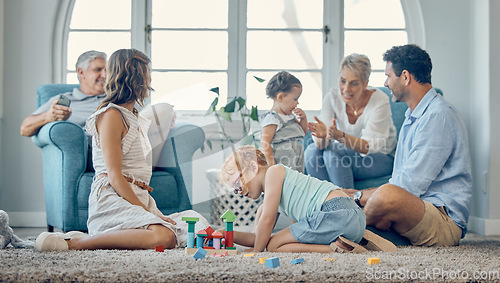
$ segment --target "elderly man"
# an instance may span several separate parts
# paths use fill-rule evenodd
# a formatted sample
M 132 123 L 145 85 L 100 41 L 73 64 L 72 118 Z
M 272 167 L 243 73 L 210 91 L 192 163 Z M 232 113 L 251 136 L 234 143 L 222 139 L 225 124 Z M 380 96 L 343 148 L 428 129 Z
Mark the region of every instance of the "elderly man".
M 58 104 L 59 100 L 59 94 L 53 97 L 30 115 L 25 118 L 21 126 L 21 135 L 29 137 L 37 134 L 41 127 L 50 122 L 66 120 L 79 125 L 84 129 L 87 118 L 94 112 L 106 95 L 104 93 L 104 87 L 106 80 L 106 54 L 102 52 L 91 50 L 80 55 L 76 63 L 76 67 L 80 88 L 74 88 L 72 92 L 62 94 L 71 101 L 70 107 Z M 152 144 L 153 150 L 153 166 L 164 166 L 161 156 L 163 146 L 170 129 L 174 126 L 175 120 L 175 114 L 173 110 L 173 106 L 167 103 L 160 103 L 153 106 L 146 106 L 141 112 L 143 116 L 152 122 L 148 134 Z M 89 135 L 89 146 L 91 146 L 91 140 Z M 93 151 L 89 150 L 89 154 Z
M 95 110 L 105 96 L 104 91 L 104 86 L 106 78 L 106 54 L 102 52 L 92 50 L 85 52 L 79 56 L 76 65 L 76 69 L 80 85 L 80 89 L 75 88 L 72 92 L 63 94 L 71 101 L 70 107 L 57 104 L 59 100 L 59 96 L 55 96 L 43 105 L 39 107 L 36 111 L 24 119 L 21 126 L 21 135 L 29 137 L 37 134 L 41 127 L 50 122 L 67 120 L 84 127 L 86 120 Z
M 447 246 L 458 245 L 459 241 L 466 233 L 469 214 L 468 209 L 472 193 L 472 180 L 467 131 L 459 113 L 432 88 L 431 79 L 432 62 L 427 52 L 415 45 L 394 46 L 385 52 L 383 58 L 386 63 L 385 73 L 387 77 L 385 84 L 392 92 L 393 100 L 405 102 L 409 108 L 406 113 L 406 118 L 402 126 L 396 151 L 392 176 L 388 184 L 375 188 L 357 192 L 353 197 L 360 207 L 364 207 L 367 223 L 381 229 L 392 229 L 410 240 L 414 246 Z M 347 191 L 353 195 L 354 190 Z

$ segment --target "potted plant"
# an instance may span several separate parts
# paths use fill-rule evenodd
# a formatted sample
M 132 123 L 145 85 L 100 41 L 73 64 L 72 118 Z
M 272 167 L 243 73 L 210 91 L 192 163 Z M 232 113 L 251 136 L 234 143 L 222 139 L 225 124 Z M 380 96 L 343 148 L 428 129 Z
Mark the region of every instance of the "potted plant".
M 221 147 L 223 149 L 229 144 L 232 148 L 238 142 L 243 145 L 252 144 L 257 147 L 258 146 L 256 136 L 259 131 L 252 131 L 251 126 L 252 121 L 258 122 L 259 120 L 257 106 L 247 107 L 245 98 L 238 96 L 234 97 L 224 106 L 217 110 L 217 106 L 219 102 L 219 87 L 215 87 L 209 90 L 217 95 L 212 102 L 205 115 L 206 116 L 214 114 L 217 122 L 222 140 Z M 211 140 L 207 138 L 206 143 L 211 150 L 214 148 Z M 228 129 L 236 129 L 240 128 L 241 132 L 235 134 Z M 254 76 L 254 78 L 261 83 L 266 80 Z M 237 120 L 233 120 L 233 115 L 237 116 Z

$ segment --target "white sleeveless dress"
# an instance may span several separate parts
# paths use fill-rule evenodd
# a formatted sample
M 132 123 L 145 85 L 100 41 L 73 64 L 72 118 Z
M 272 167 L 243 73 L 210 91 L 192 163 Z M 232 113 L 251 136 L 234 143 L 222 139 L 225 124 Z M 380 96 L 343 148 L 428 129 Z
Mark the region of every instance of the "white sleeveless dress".
M 111 186 L 107 176 L 95 179 L 92 184 L 89 199 L 89 215 L 87 223 L 90 236 L 118 230 L 133 229 L 144 229 L 153 224 L 160 224 L 170 229 L 175 233 L 177 241 L 177 247 L 184 247 L 187 242 L 187 223 L 181 220 L 182 217 L 199 217 L 200 221 L 196 223 L 195 231 L 205 229 L 208 225 L 207 220 L 197 212 L 190 210 L 167 215 L 178 224 L 174 226 L 158 217 L 163 215 L 157 207 L 154 199 L 150 196 L 149 192 L 134 184 L 129 183 L 132 189 L 142 203 L 148 208 L 149 212 L 137 205 L 133 205 L 121 197 L 117 193 Z M 151 122 L 141 116 L 137 117 L 130 110 L 111 103 L 108 106 L 95 112 L 86 122 L 86 131 L 92 135 L 93 163 L 96 177 L 107 172 L 96 127 L 96 122 L 99 115 L 112 107 L 119 110 L 129 130 L 121 142 L 122 154 L 122 174 L 148 185 L 152 174 L 152 167 L 151 146 L 147 134 Z

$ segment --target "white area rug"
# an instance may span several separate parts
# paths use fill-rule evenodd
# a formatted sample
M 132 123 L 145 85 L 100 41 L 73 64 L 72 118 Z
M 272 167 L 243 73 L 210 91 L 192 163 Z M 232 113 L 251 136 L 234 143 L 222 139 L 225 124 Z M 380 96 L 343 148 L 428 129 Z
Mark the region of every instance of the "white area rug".
M 238 281 L 236 282 L 285 281 L 328 282 L 347 281 L 351 282 L 370 281 L 472 281 L 500 281 L 500 241 L 488 240 L 478 235 L 468 234 L 458 247 L 438 248 L 426 248 L 410 247 L 400 248 L 397 253 L 372 252 L 365 254 L 324 254 L 304 253 L 300 254 L 284 253 L 258 253 L 253 257 L 243 257 L 243 253 L 237 255 L 220 258 L 207 255 L 204 259 L 196 261 L 181 249 L 166 251 L 162 253 L 151 250 L 141 251 L 121 251 L 115 250 L 51 252 L 40 253 L 33 250 L 25 250 L 9 248 L 0 250 L 0 282 L 73 281 L 100 282 L 189 282 L 194 281 L 203 282 Z M 260 257 L 280 257 L 280 267 L 272 269 L 258 263 Z M 368 265 L 366 260 L 371 257 L 380 257 L 380 264 Z M 291 264 L 291 259 L 304 258 L 304 263 L 296 265 Z M 325 257 L 337 260 L 328 262 Z

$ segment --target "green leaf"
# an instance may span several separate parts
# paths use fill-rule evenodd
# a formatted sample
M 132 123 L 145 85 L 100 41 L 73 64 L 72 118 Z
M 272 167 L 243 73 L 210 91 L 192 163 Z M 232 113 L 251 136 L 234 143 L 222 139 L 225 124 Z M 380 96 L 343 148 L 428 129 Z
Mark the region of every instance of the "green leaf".
M 256 106 L 252 106 L 251 114 L 250 115 L 251 119 L 258 122 L 259 121 L 258 114 L 258 110 Z
M 239 109 L 237 110 L 240 110 L 245 106 L 246 102 L 246 100 L 244 98 L 240 97 L 236 97 L 235 99 L 236 103 L 237 101 L 239 105 Z
M 216 93 L 218 97 L 219 95 L 219 87 L 215 87 L 211 89 L 210 90 L 210 91 Z
M 236 102 L 233 98 L 233 100 L 227 104 L 224 108 L 225 112 L 231 113 L 235 112 L 235 106 Z
M 257 80 L 257 81 L 261 83 L 265 81 L 265 79 L 260 78 L 256 76 L 253 77 Z
M 219 115 L 224 119 L 228 121 L 232 121 L 230 114 L 230 113 L 225 111 L 225 107 L 221 107 L 221 109 L 219 111 Z
M 218 97 L 216 97 L 212 102 L 209 108 L 205 114 L 205 116 L 209 115 L 215 111 L 216 109 L 216 107 L 218 103 Z

